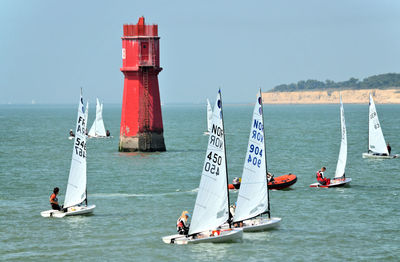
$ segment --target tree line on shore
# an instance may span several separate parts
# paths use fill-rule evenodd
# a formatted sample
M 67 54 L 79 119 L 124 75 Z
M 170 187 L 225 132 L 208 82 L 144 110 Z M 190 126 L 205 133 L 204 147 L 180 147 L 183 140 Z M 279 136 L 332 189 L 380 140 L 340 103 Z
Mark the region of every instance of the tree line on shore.
M 346 81 L 339 82 L 335 82 L 331 80 L 327 80 L 324 82 L 316 80 L 303 80 L 296 83 L 286 84 L 282 84 L 275 87 L 268 92 L 282 92 L 305 91 L 321 90 L 332 89 L 341 89 L 346 90 L 350 89 L 354 90 L 361 89 L 379 89 L 396 88 L 400 88 L 400 74 L 396 73 L 388 73 L 384 74 L 376 75 L 365 78 L 361 81 L 358 79 L 353 77 Z

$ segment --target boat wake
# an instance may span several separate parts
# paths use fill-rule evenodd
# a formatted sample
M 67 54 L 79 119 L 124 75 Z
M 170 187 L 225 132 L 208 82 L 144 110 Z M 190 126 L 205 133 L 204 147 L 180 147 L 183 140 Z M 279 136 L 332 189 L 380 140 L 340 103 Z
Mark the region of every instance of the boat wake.
M 94 198 L 119 198 L 138 197 L 149 197 L 166 196 L 179 194 L 194 193 L 198 191 L 198 188 L 194 189 L 185 191 L 180 191 L 182 190 L 178 189 L 174 192 L 159 193 L 153 194 L 136 194 L 116 193 L 100 193 L 90 194 L 89 197 Z

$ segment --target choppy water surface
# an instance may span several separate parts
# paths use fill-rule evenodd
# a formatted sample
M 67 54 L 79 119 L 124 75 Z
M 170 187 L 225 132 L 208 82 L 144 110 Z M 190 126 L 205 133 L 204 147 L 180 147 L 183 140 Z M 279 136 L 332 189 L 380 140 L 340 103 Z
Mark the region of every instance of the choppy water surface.
M 245 234 L 242 243 L 226 244 L 204 244 L 185 246 L 165 245 L 161 240 L 162 236 L 175 233 L 175 222 L 183 209 L 192 213 L 208 138 L 202 134 L 205 129 L 205 106 L 164 106 L 163 115 L 167 152 L 148 154 L 138 153 L 124 154 L 117 152 L 120 115 L 120 106 L 104 105 L 105 126 L 114 135 L 114 139 L 92 139 L 87 142 L 88 202 L 97 205 L 94 215 L 53 219 L 42 218 L 39 213 L 49 208 L 48 199 L 53 187 L 59 186 L 61 190 L 60 199 L 62 203 L 69 172 L 73 142 L 66 138 L 76 119 L 76 106 L 28 106 L 0 105 L 0 187 L 0 260 L 17 261 L 45 261 L 55 258 L 59 261 L 122 261 L 126 260 L 147 261 L 180 261 L 184 260 L 217 261 L 307 261 L 311 260 L 338 261 L 398 261 L 400 252 L 400 172 L 400 159 L 384 160 L 367 160 L 360 157 L 367 147 L 368 105 L 344 105 L 348 134 L 348 158 L 346 175 L 353 179 L 351 187 L 332 189 L 309 188 L 309 184 L 315 182 L 315 172 L 324 164 L 327 168 L 327 176 L 334 176 L 340 143 L 339 105 L 264 106 L 266 126 L 268 168 L 276 175 L 292 172 L 299 177 L 292 190 L 271 192 L 272 215 L 282 217 L 281 227 L 277 230 L 259 233 Z M 224 110 L 229 176 L 231 180 L 242 172 L 253 106 L 225 105 Z M 386 140 L 390 142 L 394 153 L 400 153 L 400 105 L 376 105 Z M 89 116 L 91 125 L 95 112 L 92 107 Z M 238 193 L 231 193 L 231 202 L 236 199 Z

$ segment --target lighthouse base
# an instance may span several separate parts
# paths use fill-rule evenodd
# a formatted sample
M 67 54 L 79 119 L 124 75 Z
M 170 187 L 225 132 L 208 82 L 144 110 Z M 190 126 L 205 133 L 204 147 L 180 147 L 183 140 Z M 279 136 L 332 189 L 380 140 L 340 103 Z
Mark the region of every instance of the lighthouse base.
M 144 132 L 132 137 L 120 136 L 119 147 L 119 152 L 135 152 L 139 151 L 144 152 L 166 151 L 163 135 L 162 133 L 148 132 Z

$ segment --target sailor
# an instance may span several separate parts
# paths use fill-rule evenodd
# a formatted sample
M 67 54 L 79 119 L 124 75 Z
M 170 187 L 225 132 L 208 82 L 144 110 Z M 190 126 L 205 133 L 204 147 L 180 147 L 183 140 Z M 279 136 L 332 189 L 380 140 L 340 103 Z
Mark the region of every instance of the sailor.
M 236 177 L 233 179 L 233 183 L 232 183 L 235 189 L 239 189 L 240 188 L 241 178 Z
M 391 153 L 391 147 L 389 143 L 387 143 L 387 148 L 389 156 Z
M 106 136 L 109 137 L 110 137 L 110 131 L 108 130 L 106 130 Z
M 187 235 L 189 230 L 189 227 L 187 221 L 189 216 L 190 216 L 188 211 L 183 211 L 180 217 L 178 218 L 177 223 L 177 232 L 182 235 Z
M 73 132 L 71 128 L 69 132 L 70 137 L 75 137 L 74 133 Z
M 52 207 L 53 210 L 61 210 L 61 208 L 58 203 L 58 199 L 57 196 L 59 192 L 59 188 L 57 187 L 56 186 L 53 190 L 53 192 L 50 197 L 50 203 Z
M 67 208 L 64 208 L 58 204 L 58 200 L 57 196 L 59 192 L 59 188 L 57 187 L 56 186 L 53 190 L 53 192 L 50 197 L 50 203 L 52 207 L 53 210 L 57 210 L 65 212 L 67 211 Z
M 273 182 L 274 180 L 274 175 L 269 172 L 267 172 L 267 181 L 269 182 Z
M 325 170 L 326 172 L 326 167 L 322 167 L 321 170 L 319 170 L 316 174 L 316 178 L 319 183 L 319 184 L 324 185 L 328 185 L 330 184 L 330 180 L 329 178 L 325 178 L 324 175 Z

